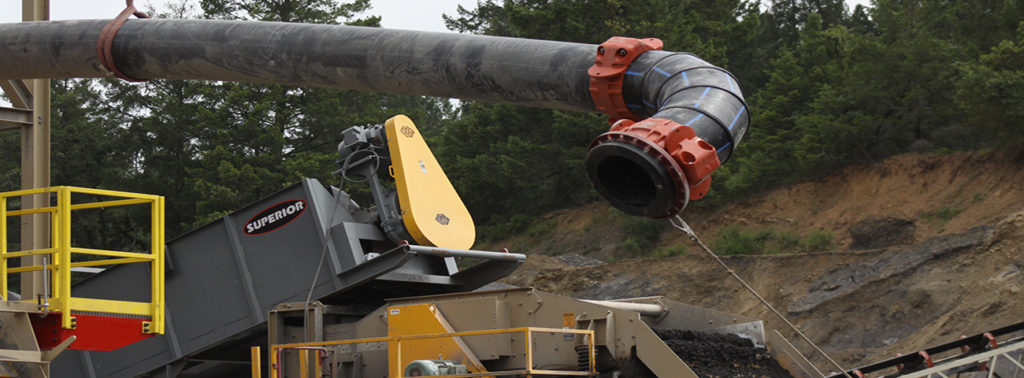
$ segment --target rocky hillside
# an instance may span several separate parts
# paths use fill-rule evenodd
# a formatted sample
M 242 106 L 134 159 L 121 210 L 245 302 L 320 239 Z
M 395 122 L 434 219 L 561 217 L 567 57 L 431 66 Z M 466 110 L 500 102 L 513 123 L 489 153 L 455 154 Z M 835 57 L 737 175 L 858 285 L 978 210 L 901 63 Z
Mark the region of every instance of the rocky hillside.
M 1024 160 L 1020 154 L 966 153 L 946 155 L 903 155 L 876 164 L 855 167 L 817 181 L 790 186 L 710 212 L 684 214 L 700 236 L 714 246 L 728 246 L 729 230 L 739 229 L 783 239 L 801 238 L 799 242 L 780 243 L 770 254 L 725 256 L 724 260 L 829 353 L 850 367 L 917 350 L 921 347 L 1023 320 L 1024 301 L 1019 300 L 1024 283 Z M 505 246 L 532 254 L 525 266 L 506 279 L 507 283 L 583 298 L 601 299 L 659 295 L 688 303 L 763 319 L 769 328 L 776 328 L 792 339 L 794 335 L 725 272 L 686 239 L 682 233 L 658 223 L 637 223 L 599 203 L 550 215 L 519 237 L 484 248 Z M 808 235 L 828 235 L 825 251 L 808 252 Z M 652 241 L 638 252 L 635 234 L 645 225 L 656 230 L 644 237 Z M 821 357 L 812 357 L 819 367 L 826 367 Z M 797 344 L 805 353 L 811 348 Z

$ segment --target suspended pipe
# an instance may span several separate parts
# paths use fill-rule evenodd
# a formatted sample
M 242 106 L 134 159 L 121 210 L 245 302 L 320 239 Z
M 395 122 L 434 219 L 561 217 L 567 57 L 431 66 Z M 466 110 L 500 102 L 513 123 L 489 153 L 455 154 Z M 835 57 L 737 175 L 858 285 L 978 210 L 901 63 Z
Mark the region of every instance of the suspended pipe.
M 629 214 L 661 218 L 680 212 L 690 199 L 700 199 L 708 190 L 711 172 L 730 157 L 749 125 L 749 112 L 734 76 L 689 54 L 660 51 L 661 41 L 615 37 L 600 45 L 510 38 L 344 26 L 244 21 L 154 20 L 128 20 L 117 32 L 110 50 L 117 68 L 130 78 L 150 79 L 221 80 L 335 88 L 444 97 L 608 114 L 614 127 L 593 142 L 586 160 L 587 172 L 596 190 L 616 207 Z M 0 80 L 71 77 L 112 77 L 97 57 L 97 41 L 107 20 L 81 20 L 0 24 Z

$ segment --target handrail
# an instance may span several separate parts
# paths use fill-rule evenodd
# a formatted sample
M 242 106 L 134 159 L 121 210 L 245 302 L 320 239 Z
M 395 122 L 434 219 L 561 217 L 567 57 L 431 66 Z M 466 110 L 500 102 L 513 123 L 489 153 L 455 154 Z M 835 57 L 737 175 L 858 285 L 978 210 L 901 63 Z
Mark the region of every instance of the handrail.
M 401 359 L 401 341 L 487 335 L 510 333 L 524 333 L 526 365 L 524 369 L 507 372 L 490 372 L 454 375 L 450 377 L 475 377 L 508 375 L 507 373 L 530 376 L 534 375 L 589 376 L 596 374 L 595 357 L 594 330 L 549 328 L 539 327 L 519 327 L 516 328 L 467 331 L 431 334 L 389 336 L 383 337 L 284 344 L 271 345 L 269 352 L 269 365 L 270 377 L 276 378 L 282 375 L 281 354 L 284 350 L 293 349 L 305 350 L 318 349 L 324 347 L 358 344 L 388 342 L 395 342 L 399 351 L 397 361 L 389 361 L 390 377 L 404 378 L 404 372 L 402 368 L 405 364 Z M 584 335 L 588 345 L 589 361 L 589 371 L 565 371 L 536 369 L 532 366 L 533 356 L 532 333 L 540 332 Z
M 144 327 L 143 333 L 160 334 L 164 333 L 164 240 L 164 200 L 162 196 L 67 186 L 58 186 L 0 193 L 0 298 L 7 302 L 8 274 L 45 270 L 50 273 L 46 283 L 51 289 L 41 295 L 39 311 L 59 313 L 61 317 L 61 328 L 72 329 L 76 327 L 73 312 L 96 312 L 120 315 L 136 315 L 150 318 L 148 327 Z M 150 244 L 149 252 L 114 251 L 71 246 L 71 217 L 74 211 L 89 209 L 118 207 L 131 205 L 148 205 L 150 218 Z M 71 297 L 71 267 L 144 263 L 151 265 L 151 291 L 150 302 L 127 301 Z M 50 246 L 46 248 L 39 246 L 29 250 L 8 251 L 7 221 L 9 217 L 24 216 L 33 214 L 50 214 Z M 52 206 L 14 210 L 8 210 L 8 198 L 34 195 L 56 195 L 56 204 Z M 48 256 L 46 265 L 33 265 L 10 267 L 7 260 L 26 256 Z M 117 199 L 77 203 L 72 203 L 72 194 L 87 194 Z M 106 257 L 104 259 L 72 262 L 75 254 Z M 34 302 L 36 298 L 26 298 L 20 302 Z

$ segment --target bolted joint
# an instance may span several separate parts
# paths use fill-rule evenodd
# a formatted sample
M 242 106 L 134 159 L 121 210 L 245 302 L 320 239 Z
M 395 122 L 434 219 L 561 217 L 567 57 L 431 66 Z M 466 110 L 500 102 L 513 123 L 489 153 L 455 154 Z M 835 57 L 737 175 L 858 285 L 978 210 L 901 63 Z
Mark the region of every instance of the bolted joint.
M 622 92 L 622 86 L 625 74 L 630 64 L 644 52 L 652 50 L 662 50 L 663 42 L 656 38 L 640 39 L 621 37 L 613 37 L 598 46 L 595 62 L 587 71 L 590 78 L 590 91 L 592 100 L 596 108 L 609 116 L 610 124 L 621 119 L 641 120 L 626 105 Z M 614 54 L 606 54 L 607 51 L 614 51 Z
M 713 146 L 698 137 L 691 128 L 671 120 L 651 118 L 638 122 L 623 119 L 615 123 L 610 130 L 593 141 L 586 157 L 587 174 L 598 193 L 614 206 L 627 214 L 658 218 L 670 217 L 683 210 L 689 201 L 701 198 L 706 194 L 710 184 L 710 175 L 720 164 Z

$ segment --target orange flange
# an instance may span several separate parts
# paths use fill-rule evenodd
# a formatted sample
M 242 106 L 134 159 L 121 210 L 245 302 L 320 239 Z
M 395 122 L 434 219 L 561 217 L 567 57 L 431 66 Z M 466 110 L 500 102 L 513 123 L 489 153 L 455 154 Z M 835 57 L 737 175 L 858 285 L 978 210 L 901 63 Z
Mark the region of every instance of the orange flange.
M 629 120 L 622 120 L 613 125 L 609 132 L 629 134 L 639 139 L 645 140 L 660 147 L 682 170 L 689 188 L 689 200 L 695 200 L 702 198 L 708 191 L 711 182 L 710 174 L 721 165 L 714 147 L 697 136 L 692 128 L 667 119 L 649 118 L 639 122 L 633 122 Z
M 622 92 L 624 75 L 629 65 L 642 53 L 652 50 L 662 50 L 663 42 L 656 38 L 639 39 L 623 37 L 613 37 L 598 46 L 595 62 L 596 63 L 587 70 L 590 77 L 590 92 L 596 108 L 609 116 L 609 124 L 613 124 L 620 119 L 629 119 L 638 122 L 641 118 L 632 113 L 627 107 Z

